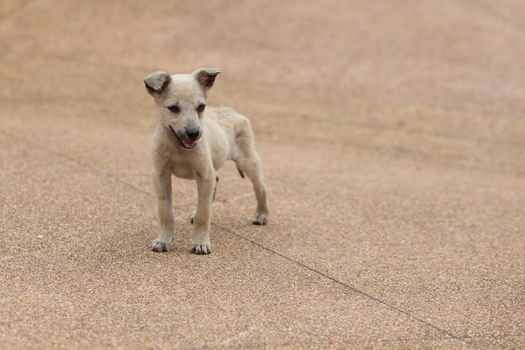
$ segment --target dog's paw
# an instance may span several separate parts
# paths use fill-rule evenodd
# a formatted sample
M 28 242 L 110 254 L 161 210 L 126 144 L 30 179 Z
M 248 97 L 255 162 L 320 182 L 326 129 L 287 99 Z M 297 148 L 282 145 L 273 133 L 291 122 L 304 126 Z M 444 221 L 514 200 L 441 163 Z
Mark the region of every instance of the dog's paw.
M 209 243 L 205 244 L 192 244 L 191 252 L 194 254 L 201 255 L 206 255 L 211 253 L 211 246 Z
M 254 220 L 253 218 L 252 224 L 257 225 L 266 225 L 268 220 L 268 214 L 264 213 L 256 213 Z
M 170 250 L 171 244 L 171 243 L 164 242 L 158 239 L 155 239 L 152 243 L 152 251 L 157 252 L 166 252 Z

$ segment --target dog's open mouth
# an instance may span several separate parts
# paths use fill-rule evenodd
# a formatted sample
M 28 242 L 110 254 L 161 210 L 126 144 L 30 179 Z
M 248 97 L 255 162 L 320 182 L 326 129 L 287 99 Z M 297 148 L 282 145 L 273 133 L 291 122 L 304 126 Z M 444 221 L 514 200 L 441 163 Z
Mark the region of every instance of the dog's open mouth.
M 196 147 L 198 139 L 196 140 L 183 140 L 180 138 L 178 136 L 174 129 L 170 126 L 168 127 L 176 139 L 179 144 L 180 145 L 185 149 L 190 150 Z
M 193 149 L 196 145 L 196 141 L 190 141 L 192 140 L 185 141 L 187 140 L 181 140 L 181 142 L 180 142 L 184 148 L 189 149 Z

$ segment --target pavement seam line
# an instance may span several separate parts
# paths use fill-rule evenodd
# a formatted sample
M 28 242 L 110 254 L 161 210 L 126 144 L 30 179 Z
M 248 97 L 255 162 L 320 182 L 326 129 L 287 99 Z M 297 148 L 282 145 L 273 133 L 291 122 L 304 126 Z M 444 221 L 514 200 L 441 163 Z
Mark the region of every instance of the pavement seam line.
M 450 338 L 466 342 L 464 339 L 454 334 L 431 323 L 413 315 L 408 312 L 398 308 L 378 298 L 351 285 L 337 279 L 325 273 L 287 256 L 246 237 L 217 224 L 213 225 L 228 233 L 248 242 L 260 248 L 270 252 L 301 267 L 332 281 L 344 287 L 364 296 L 393 310 L 403 314 L 440 332 L 446 335 Z
M 327 274 L 298 261 L 261 244 L 249 238 L 234 232 L 220 225 L 213 223 L 214 226 L 226 232 L 258 247 L 282 258 L 314 273 L 330 280 L 340 285 L 389 308 L 432 328 L 449 337 L 463 342 L 469 344 L 463 337 L 459 337 L 448 331 L 409 313 L 351 285 L 337 279 Z M 120 179 L 109 173 L 101 172 L 96 168 L 77 159 L 32 141 L 26 140 L 25 138 L 0 130 L 1 133 L 10 137 L 18 139 L 29 145 L 42 149 L 56 156 L 67 160 L 91 171 L 93 175 L 110 179 L 123 185 L 133 190 L 149 196 L 154 197 L 152 193 L 141 189 Z M 182 209 L 176 206 L 172 206 L 177 209 Z
M 120 183 L 129 188 L 141 193 L 152 196 L 153 194 L 149 192 L 143 190 L 137 187 L 122 180 L 116 176 L 110 173 L 102 172 L 96 168 L 77 159 L 57 151 L 48 147 L 26 139 L 22 137 L 0 130 L 0 133 L 12 138 L 18 139 L 31 146 L 45 150 L 50 153 L 58 157 L 69 161 L 87 169 L 91 171 L 93 175 L 108 178 Z

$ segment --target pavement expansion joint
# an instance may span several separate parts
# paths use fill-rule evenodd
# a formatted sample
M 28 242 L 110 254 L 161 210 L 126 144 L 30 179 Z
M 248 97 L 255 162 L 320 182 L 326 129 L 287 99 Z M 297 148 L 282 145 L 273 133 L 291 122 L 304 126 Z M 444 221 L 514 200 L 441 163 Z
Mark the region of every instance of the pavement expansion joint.
M 464 341 L 462 337 L 457 336 L 452 333 L 418 317 L 413 315 L 408 312 L 398 308 L 376 297 L 353 286 L 335 278 L 329 275 L 292 258 L 282 254 L 251 239 L 234 232 L 220 225 L 215 224 L 213 225 L 226 232 L 250 243 L 256 246 L 280 257 L 299 266 L 334 282 L 340 285 L 366 297 L 393 310 L 403 314 L 444 334 L 449 338 Z

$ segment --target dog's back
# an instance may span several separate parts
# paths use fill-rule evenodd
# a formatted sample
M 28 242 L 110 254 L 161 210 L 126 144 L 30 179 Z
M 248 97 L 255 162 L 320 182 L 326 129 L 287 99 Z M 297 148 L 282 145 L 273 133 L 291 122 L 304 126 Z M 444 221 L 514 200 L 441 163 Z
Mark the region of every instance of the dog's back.
M 230 160 L 235 160 L 242 156 L 245 156 L 244 151 L 247 147 L 253 147 L 253 133 L 251 129 L 250 120 L 230 107 L 209 107 L 206 112 L 205 124 L 212 131 L 211 134 L 213 135 L 212 146 L 216 146 L 217 141 L 218 143 L 226 142 L 229 153 L 227 157 Z M 212 147 L 212 149 L 216 149 L 216 147 Z

